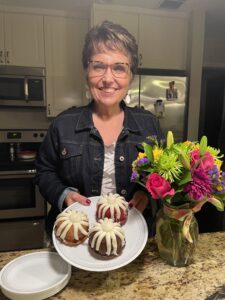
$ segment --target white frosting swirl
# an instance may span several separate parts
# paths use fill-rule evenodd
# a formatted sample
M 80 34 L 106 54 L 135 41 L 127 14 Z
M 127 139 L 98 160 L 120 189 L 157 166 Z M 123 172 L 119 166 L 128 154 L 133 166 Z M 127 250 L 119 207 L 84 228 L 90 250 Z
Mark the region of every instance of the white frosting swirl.
M 116 213 L 116 221 L 120 219 L 121 215 L 121 210 L 125 212 L 126 215 L 128 208 L 128 204 L 124 198 L 118 194 L 114 194 L 110 193 L 108 195 L 100 196 L 98 203 L 98 210 L 97 217 L 98 219 L 103 218 L 106 216 L 106 212 L 107 212 L 109 208 L 110 212 L 110 217 L 114 219 L 114 213 Z
M 99 251 L 102 242 L 105 237 L 106 243 L 106 255 L 112 255 L 112 254 L 117 256 L 118 254 L 117 250 L 118 250 L 117 240 L 117 236 L 121 241 L 122 248 L 125 244 L 125 237 L 124 232 L 119 223 L 113 222 L 113 219 L 103 218 L 105 219 L 102 219 L 91 228 L 89 234 L 90 236 L 93 232 L 94 233 L 93 238 L 90 245 L 92 249 L 93 248 L 97 251 Z
M 63 212 L 58 215 L 56 220 L 55 222 L 55 226 L 56 226 L 61 222 L 62 222 L 59 226 L 56 231 L 56 236 L 63 240 L 65 240 L 65 238 L 72 225 L 73 227 L 73 233 L 74 239 L 78 241 L 79 239 L 79 232 L 85 236 L 89 235 L 85 228 L 89 225 L 88 219 L 87 215 L 83 212 L 74 210 L 68 210 L 64 212 Z

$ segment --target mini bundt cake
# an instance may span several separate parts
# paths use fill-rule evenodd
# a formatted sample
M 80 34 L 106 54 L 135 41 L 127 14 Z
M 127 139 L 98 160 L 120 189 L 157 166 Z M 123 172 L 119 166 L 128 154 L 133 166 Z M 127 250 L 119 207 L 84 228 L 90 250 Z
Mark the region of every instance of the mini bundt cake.
M 124 198 L 118 194 L 114 194 L 110 193 L 108 195 L 100 196 L 100 197 L 97 203 L 96 214 L 96 216 L 97 220 L 105 218 L 105 217 L 113 219 L 115 222 L 119 222 L 122 226 L 126 222 L 128 214 L 128 204 Z
M 70 246 L 74 246 L 79 244 L 83 242 L 88 236 L 89 227 L 89 223 L 87 215 L 84 212 L 75 210 L 68 210 L 63 212 L 58 215 L 54 225 L 54 229 L 56 237 L 63 243 Z
M 102 256 L 106 256 L 111 257 L 120 255 L 125 245 L 125 237 L 124 232 L 119 223 L 113 221 L 112 219 L 105 218 L 100 220 L 90 229 L 89 234 L 89 245 L 92 250 L 96 253 Z

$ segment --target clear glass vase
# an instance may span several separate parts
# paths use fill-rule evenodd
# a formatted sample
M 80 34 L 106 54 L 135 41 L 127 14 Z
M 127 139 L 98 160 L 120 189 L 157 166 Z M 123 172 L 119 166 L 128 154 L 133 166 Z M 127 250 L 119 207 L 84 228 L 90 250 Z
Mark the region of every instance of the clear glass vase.
M 189 229 L 189 231 L 193 241 L 193 243 L 189 242 L 183 234 L 182 230 L 184 222 L 170 217 L 161 209 L 160 209 L 157 215 L 156 222 L 156 240 L 160 257 L 164 260 L 169 264 L 173 266 L 180 267 L 186 266 L 192 263 L 198 237 L 199 230 L 197 221 L 193 213 Z

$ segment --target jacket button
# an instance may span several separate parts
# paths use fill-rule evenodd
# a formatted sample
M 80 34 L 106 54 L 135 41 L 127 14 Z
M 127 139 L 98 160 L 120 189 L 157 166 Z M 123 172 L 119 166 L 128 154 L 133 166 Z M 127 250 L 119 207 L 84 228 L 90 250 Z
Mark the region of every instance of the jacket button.
M 122 195 L 126 195 L 127 193 L 128 192 L 124 189 L 122 189 L 121 192 Z
M 67 149 L 65 148 L 63 148 L 61 152 L 61 153 L 64 157 L 67 153 Z
M 123 157 L 125 156 L 120 156 L 119 159 L 122 163 L 123 162 L 125 158 Z

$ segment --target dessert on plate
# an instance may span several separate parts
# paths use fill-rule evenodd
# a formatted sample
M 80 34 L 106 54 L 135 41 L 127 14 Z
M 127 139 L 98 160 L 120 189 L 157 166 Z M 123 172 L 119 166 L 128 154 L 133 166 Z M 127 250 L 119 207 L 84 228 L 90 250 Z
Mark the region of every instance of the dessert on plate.
M 90 228 L 89 233 L 89 247 L 96 253 L 102 256 L 108 257 L 112 257 L 120 255 L 125 245 L 125 235 L 123 230 L 121 226 L 118 222 L 114 222 L 113 220 L 108 218 L 103 218 L 105 219 L 101 219 Z
M 63 243 L 70 246 L 75 246 L 85 241 L 88 236 L 89 226 L 89 222 L 87 214 L 81 211 L 75 210 L 66 210 L 68 211 L 64 211 L 58 215 L 54 225 L 54 231 L 57 238 L 58 239 Z
M 118 194 L 114 194 L 110 193 L 107 195 L 100 196 L 98 202 L 97 200 L 96 212 L 96 216 L 97 220 L 103 219 L 106 218 L 112 219 L 116 222 L 118 222 L 122 225 L 126 223 L 128 215 L 128 204 L 124 197 L 123 197 Z

